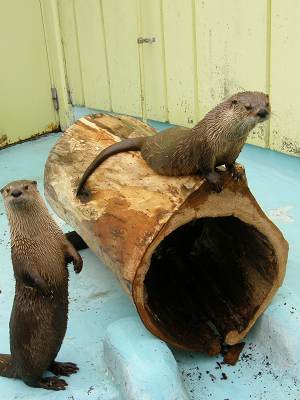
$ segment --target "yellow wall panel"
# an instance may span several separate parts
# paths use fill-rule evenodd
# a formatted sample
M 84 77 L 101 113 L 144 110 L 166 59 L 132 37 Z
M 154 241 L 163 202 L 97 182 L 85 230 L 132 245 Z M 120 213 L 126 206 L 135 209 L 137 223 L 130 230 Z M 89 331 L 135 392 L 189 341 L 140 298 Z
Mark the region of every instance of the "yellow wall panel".
M 166 84 L 164 50 L 164 40 L 162 20 L 162 13 L 161 0 L 139 0 L 141 5 L 141 17 L 142 37 L 149 38 L 155 37 L 156 41 L 152 44 L 146 43 L 139 46 L 143 46 L 144 74 L 146 112 L 147 118 L 162 121 L 168 121 Z
M 272 0 L 272 24 L 271 39 L 272 43 L 271 58 L 271 93 L 272 107 L 274 114 L 271 120 L 270 147 L 276 150 L 287 153 L 300 155 L 300 48 L 300 2 L 297 0 L 288 0 L 284 2 L 280 0 Z
M 1 57 L 0 72 L 0 147 L 18 141 L 39 133 L 50 131 L 58 126 L 57 114 L 54 109 L 51 97 L 51 83 L 40 4 L 39 0 L 30 0 L 25 1 L 11 0 L 1 1 L 0 24 L 0 51 Z
M 63 45 L 65 56 L 65 63 L 72 104 L 77 105 L 84 105 L 83 91 L 81 73 L 81 65 L 79 52 L 78 33 L 75 15 L 75 0 L 59 0 L 58 2 L 60 23 Z
M 298 0 L 283 2 L 279 0 L 139 0 L 60 0 L 60 14 L 65 50 L 67 75 L 75 103 L 142 117 L 142 91 L 145 96 L 146 117 L 186 126 L 193 126 L 204 114 L 221 100 L 240 90 L 258 90 L 270 92 L 273 112 L 270 123 L 259 125 L 250 136 L 248 142 L 262 146 L 270 146 L 274 149 L 294 154 L 300 151 L 300 118 L 297 107 L 298 101 L 300 60 L 296 53 L 300 37 L 299 19 L 300 15 L 300 4 Z M 138 36 L 156 38 L 156 43 L 137 45 Z M 75 15 L 71 8 L 75 4 Z
M 195 53 L 194 10 L 194 0 L 162 0 L 163 6 L 163 18 L 165 49 L 166 72 L 169 119 L 171 123 L 188 126 L 195 125 L 195 118 L 197 114 L 197 86 L 196 81 L 197 79 L 195 65 Z
M 111 110 L 111 106 L 109 84 L 109 78 L 107 69 L 106 54 L 104 31 L 102 15 L 101 4 L 99 0 L 75 0 L 75 15 L 78 32 L 78 38 L 82 77 L 85 105 L 92 108 L 100 108 L 106 110 Z
M 102 0 L 104 20 L 110 81 L 112 107 L 113 111 L 137 116 L 141 116 L 141 98 L 140 77 L 138 47 L 137 43 L 138 31 L 137 6 L 136 0 Z
M 221 100 L 240 90 L 255 90 L 268 91 L 268 0 L 228 0 L 224 1 L 216 0 L 196 1 L 196 14 L 197 50 L 200 110 L 202 115 Z M 249 142 L 264 146 L 267 139 L 268 131 L 266 124 L 258 126 L 251 135 Z

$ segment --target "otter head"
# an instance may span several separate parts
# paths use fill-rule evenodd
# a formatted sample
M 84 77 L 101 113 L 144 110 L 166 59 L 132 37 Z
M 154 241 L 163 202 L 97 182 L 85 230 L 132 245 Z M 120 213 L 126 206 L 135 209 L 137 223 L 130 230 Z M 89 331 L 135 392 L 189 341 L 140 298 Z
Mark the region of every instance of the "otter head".
M 11 208 L 20 209 L 26 208 L 36 201 L 36 197 L 38 196 L 37 185 L 37 181 L 27 180 L 20 180 L 11 182 L 6 185 L 0 190 L 5 203 L 5 204 Z
M 267 94 L 260 92 L 253 92 L 247 91 L 245 92 L 241 92 L 234 95 L 228 99 L 229 105 L 230 103 L 231 113 L 237 117 L 243 127 L 244 126 L 247 130 L 247 126 L 250 130 L 257 124 L 265 121 L 269 118 L 271 109 L 270 106 L 269 97 Z

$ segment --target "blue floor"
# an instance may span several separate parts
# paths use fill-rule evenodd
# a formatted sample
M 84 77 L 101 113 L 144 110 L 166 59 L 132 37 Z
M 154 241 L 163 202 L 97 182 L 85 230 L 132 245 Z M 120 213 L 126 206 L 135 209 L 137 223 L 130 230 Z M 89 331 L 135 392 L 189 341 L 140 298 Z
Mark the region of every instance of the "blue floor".
M 172 350 L 187 390 L 191 399 L 236 400 L 252 399 L 259 400 L 300 400 L 300 234 L 299 230 L 300 216 L 300 159 L 247 145 L 243 150 L 239 160 L 245 165 L 250 189 L 263 209 L 282 231 L 290 246 L 289 257 L 285 281 L 269 308 L 256 324 L 248 336 L 240 362 L 234 367 L 219 365 L 221 358 L 211 358 L 201 355 Z M 77 362 L 81 369 L 78 374 L 66 379 L 69 385 L 65 392 L 51 392 L 29 388 L 19 381 L 0 378 L 0 400 L 22 399 L 26 400 L 48 398 L 46 399 L 93 400 L 122 400 L 120 388 L 104 362 L 102 340 L 107 327 L 120 318 L 137 315 L 134 306 L 120 288 L 117 280 L 88 249 L 81 253 L 84 258 L 84 269 L 78 277 L 70 270 L 70 309 L 68 330 L 58 360 Z M 26 178 L 37 180 L 41 191 L 43 191 L 43 169 L 49 152 L 59 137 L 58 133 L 33 141 L 17 145 L 0 151 L 0 187 L 12 180 Z M 7 221 L 2 201 L 0 203 L 0 331 L 1 345 L 0 352 L 9 352 L 8 325 L 14 291 L 14 281 L 10 258 L 10 247 Z M 161 129 L 167 124 L 153 123 L 154 128 Z M 76 116 L 85 114 L 86 110 L 76 109 Z M 70 229 L 57 218 L 64 230 Z

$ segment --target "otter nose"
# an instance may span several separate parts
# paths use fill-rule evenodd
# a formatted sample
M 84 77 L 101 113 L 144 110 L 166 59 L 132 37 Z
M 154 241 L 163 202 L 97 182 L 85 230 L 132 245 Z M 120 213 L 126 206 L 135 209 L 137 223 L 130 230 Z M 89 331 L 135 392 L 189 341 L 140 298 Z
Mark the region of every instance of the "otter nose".
M 12 196 L 16 198 L 22 195 L 22 191 L 17 189 L 16 189 L 12 191 L 11 194 Z
M 258 116 L 262 118 L 264 118 L 268 115 L 268 111 L 266 109 L 262 108 L 263 109 L 259 109 L 259 111 L 257 113 Z

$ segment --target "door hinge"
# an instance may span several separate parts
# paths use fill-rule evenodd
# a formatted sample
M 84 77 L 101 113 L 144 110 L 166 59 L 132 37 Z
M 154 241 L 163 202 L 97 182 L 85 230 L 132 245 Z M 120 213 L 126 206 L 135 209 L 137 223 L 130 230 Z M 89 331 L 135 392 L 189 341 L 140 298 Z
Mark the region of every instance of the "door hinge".
M 55 87 L 52 87 L 51 90 L 52 99 L 55 110 L 58 111 L 59 109 L 59 102 L 57 90 Z
M 137 38 L 137 42 L 138 44 L 147 43 L 151 43 L 149 44 L 156 42 L 156 38 L 154 37 L 150 38 L 146 38 L 141 37 Z

